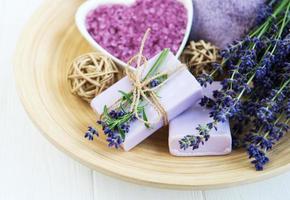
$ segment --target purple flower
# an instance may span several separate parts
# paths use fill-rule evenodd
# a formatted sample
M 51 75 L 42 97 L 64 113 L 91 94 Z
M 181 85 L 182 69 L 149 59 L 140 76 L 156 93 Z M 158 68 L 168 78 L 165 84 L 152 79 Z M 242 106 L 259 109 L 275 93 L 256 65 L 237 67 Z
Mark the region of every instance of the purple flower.
M 269 158 L 265 155 L 266 154 L 254 145 L 250 145 L 247 149 L 248 155 L 249 153 L 249 158 L 253 158 L 254 160 L 252 162 L 255 166 L 256 170 L 259 171 L 263 170 L 265 163 L 266 165 L 269 161 Z
M 118 134 L 116 133 L 115 133 L 111 134 L 111 135 L 107 137 L 108 146 L 111 147 L 115 147 L 117 149 L 120 147 L 123 142 L 123 141 L 122 137 Z
M 180 147 L 180 149 L 187 150 L 185 149 L 192 148 L 192 150 L 198 149 L 200 144 L 201 144 L 202 140 L 200 136 L 186 135 L 188 136 L 186 136 L 179 141 Z
M 286 118 L 289 119 L 290 119 L 290 101 L 289 99 L 286 105 Z
M 206 96 L 204 96 L 200 101 L 200 103 L 199 104 L 204 107 L 208 108 L 212 108 L 215 104 L 215 101 L 212 99 Z
M 179 141 L 180 149 L 187 150 L 185 149 L 192 148 L 193 151 L 194 150 L 199 148 L 200 144 L 204 145 L 204 142 L 208 141 L 210 136 L 209 133 L 214 127 L 216 130 L 216 127 L 214 123 L 209 123 L 205 125 L 204 126 L 200 125 L 195 129 L 198 131 L 198 135 L 197 136 L 193 135 L 187 135 L 185 136 Z
M 260 107 L 262 108 L 257 109 L 257 119 L 258 119 L 263 122 L 269 122 L 267 121 L 272 120 L 274 119 L 274 115 L 272 111 L 269 108 L 265 107 Z
M 99 136 L 98 132 L 94 128 L 90 126 L 90 128 L 89 126 L 87 131 L 88 132 L 86 132 L 84 137 L 87 138 L 87 139 L 92 141 L 94 138 L 94 136 L 98 136 L 97 137 Z
M 259 9 L 257 13 L 256 20 L 256 24 L 259 25 L 263 23 L 272 13 L 272 8 L 271 6 L 266 4 L 262 4 Z
M 207 84 L 212 84 L 213 80 L 212 76 L 211 76 L 207 74 L 203 74 L 198 77 L 197 78 L 197 79 L 201 86 L 206 87 L 207 87 Z
M 156 79 L 152 80 L 149 84 L 149 87 L 153 88 L 158 86 L 160 83 L 158 79 Z

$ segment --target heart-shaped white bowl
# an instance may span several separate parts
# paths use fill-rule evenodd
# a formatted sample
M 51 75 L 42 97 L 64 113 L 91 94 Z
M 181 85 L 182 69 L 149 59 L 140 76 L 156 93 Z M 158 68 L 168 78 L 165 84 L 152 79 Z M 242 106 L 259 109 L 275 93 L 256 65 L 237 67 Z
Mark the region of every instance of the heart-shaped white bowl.
M 80 6 L 76 13 L 75 17 L 75 21 L 78 28 L 80 32 L 83 36 L 90 44 L 93 47 L 105 55 L 109 56 L 114 61 L 120 66 L 124 67 L 127 64 L 114 56 L 107 51 L 94 40 L 88 32 L 86 26 L 86 18 L 88 13 L 92 10 L 96 8 L 101 5 L 108 4 L 120 4 L 129 5 L 133 4 L 136 0 L 88 0 Z M 179 57 L 183 50 L 186 44 L 190 34 L 191 30 L 192 23 L 193 17 L 193 5 L 192 0 L 177 0 L 182 3 L 184 3 L 183 4 L 187 10 L 187 15 L 188 17 L 186 30 L 183 41 L 182 42 L 176 54 L 177 57 Z

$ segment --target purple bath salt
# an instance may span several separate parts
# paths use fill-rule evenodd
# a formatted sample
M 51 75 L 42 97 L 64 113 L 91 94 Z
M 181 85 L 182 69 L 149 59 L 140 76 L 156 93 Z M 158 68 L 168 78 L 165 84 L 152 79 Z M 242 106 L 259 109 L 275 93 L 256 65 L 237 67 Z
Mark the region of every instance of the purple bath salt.
M 130 6 L 126 5 L 110 4 L 100 6 L 93 10 L 87 15 L 86 22 L 87 30 L 97 43 L 110 53 L 124 62 L 128 62 L 130 58 L 137 54 L 139 50 L 141 41 L 147 29 L 151 28 L 150 36 L 147 39 L 143 54 L 149 59 L 151 58 L 165 48 L 169 48 L 173 53 L 177 52 L 181 44 L 186 31 L 187 21 L 187 11 L 183 4 L 176 0 L 136 0 L 136 2 Z
M 257 11 L 262 4 L 263 4 L 264 0 L 193 0 L 194 8 L 194 21 L 193 28 L 194 34 L 190 37 L 195 40 L 202 39 L 208 41 L 214 44 L 220 48 L 224 48 L 228 44 L 235 40 L 239 39 L 245 35 L 250 29 L 254 24 Z

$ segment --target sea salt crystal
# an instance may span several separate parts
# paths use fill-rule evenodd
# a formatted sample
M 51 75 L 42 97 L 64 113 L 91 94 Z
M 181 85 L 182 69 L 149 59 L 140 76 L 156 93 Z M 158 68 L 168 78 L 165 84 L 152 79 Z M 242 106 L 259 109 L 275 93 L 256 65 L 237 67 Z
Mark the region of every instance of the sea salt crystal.
M 174 74 L 170 76 L 168 82 L 159 89 L 157 93 L 159 97 L 159 101 L 167 113 L 169 121 L 175 117 L 190 107 L 194 103 L 198 101 L 202 96 L 202 89 L 200 85 L 191 73 L 185 68 Z M 130 131 L 126 135 L 123 145 L 124 150 L 128 151 L 137 145 L 153 133 L 162 127 L 163 125 L 162 119 L 158 119 L 158 115 L 155 109 L 151 105 L 147 105 L 145 108 L 146 114 L 148 117 L 149 121 L 158 121 L 158 123 L 154 124 L 149 128 L 145 127 L 144 123 L 138 121 L 131 122 L 130 127 Z M 119 91 L 129 92 L 132 90 L 132 86 L 127 77 L 125 77 L 116 83 L 99 95 L 94 98 L 91 103 L 92 108 L 98 113 L 101 114 L 103 111 L 105 104 L 109 107 L 122 97 Z M 181 64 L 174 55 L 170 52 L 165 61 L 160 65 L 160 71 L 164 71 L 176 69 L 176 67 L 180 67 Z M 153 65 L 157 59 L 159 55 L 149 60 L 147 70 Z
M 184 136 L 193 134 L 198 131 L 195 128 L 200 124 L 205 124 L 213 121 L 209 116 L 209 110 L 201 107 L 198 103 L 171 121 L 169 125 L 169 140 L 168 138 L 170 152 L 172 155 L 179 156 L 195 156 L 218 155 L 222 155 L 229 154 L 232 149 L 232 142 L 230 129 L 229 122 L 219 123 L 217 126 L 217 130 L 212 130 L 210 133 L 210 137 L 208 141 L 203 144 L 205 145 L 200 145 L 198 149 L 193 150 L 189 147 L 188 149 L 184 150 L 180 148 L 179 142 Z M 212 92 L 221 88 L 220 82 L 215 82 L 203 90 L 203 95 L 212 98 Z
M 220 48 L 224 48 L 227 45 L 235 40 L 239 39 L 247 33 L 254 23 L 257 11 L 260 5 L 264 4 L 264 0 L 193 0 L 194 8 L 194 14 L 195 18 L 193 21 L 193 27 L 194 34 L 190 37 L 195 40 L 202 39 L 208 41 L 214 44 Z
M 97 43 L 99 44 L 111 54 L 125 62 L 126 62 L 138 52 L 141 40 L 144 34 L 148 28 L 151 28 L 150 36 L 144 48 L 144 55 L 149 59 L 161 51 L 161 49 L 168 48 L 174 53 L 177 52 L 181 44 L 186 30 L 187 20 L 187 11 L 183 4 L 176 0 L 136 0 L 136 2 L 130 6 L 124 5 L 103 5 L 98 7 L 87 15 L 86 22 L 87 30 Z

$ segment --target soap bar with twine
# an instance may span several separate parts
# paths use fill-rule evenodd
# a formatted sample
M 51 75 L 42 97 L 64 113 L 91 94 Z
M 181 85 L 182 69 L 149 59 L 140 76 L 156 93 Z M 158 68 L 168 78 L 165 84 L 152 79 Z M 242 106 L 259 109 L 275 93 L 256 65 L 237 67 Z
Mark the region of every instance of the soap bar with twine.
M 170 51 L 160 65 L 159 70 L 160 72 L 177 70 L 177 72 L 172 74 L 167 77 L 168 81 L 155 91 L 158 98 L 158 102 L 162 108 L 166 115 L 166 120 L 169 121 L 184 111 L 202 97 L 201 87 L 193 75 L 184 67 L 177 69 L 182 65 L 174 55 Z M 147 124 L 140 120 L 133 120 L 125 126 L 130 126 L 130 131 L 128 127 L 120 127 L 125 129 L 128 128 L 125 138 L 121 145 L 125 151 L 128 151 L 137 145 L 164 125 L 164 118 L 160 118 L 160 114 L 156 108 L 149 103 L 144 103 L 144 113 L 146 113 L 146 117 L 142 117 L 153 123 Z M 124 98 L 124 93 L 129 94 L 134 88 L 131 81 L 131 77 L 126 76 L 99 95 L 95 97 L 91 103 L 92 108 L 99 114 L 104 114 L 104 108 L 111 107 L 122 98 Z M 160 58 L 160 53 L 146 63 L 148 67 L 144 71 L 145 75 Z M 108 138 L 109 142 L 115 138 Z M 150 83 L 155 87 L 155 82 Z M 106 128 L 104 128 L 105 135 L 107 131 Z M 156 72 L 156 73 L 158 77 L 158 72 Z M 113 115 L 114 113 L 109 114 Z

